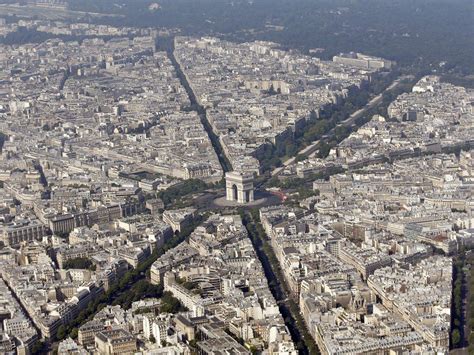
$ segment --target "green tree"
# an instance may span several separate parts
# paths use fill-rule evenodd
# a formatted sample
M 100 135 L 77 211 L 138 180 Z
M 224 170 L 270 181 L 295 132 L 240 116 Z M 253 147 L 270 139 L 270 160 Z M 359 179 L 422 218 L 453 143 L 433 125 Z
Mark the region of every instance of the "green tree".
M 178 299 L 177 299 L 169 292 L 165 292 L 164 291 L 163 296 L 161 299 L 162 303 L 160 308 L 160 312 L 163 313 L 176 313 L 181 312 L 186 310 L 186 308 L 182 306 Z
M 320 144 L 318 153 L 318 157 L 321 158 L 326 158 L 328 155 L 330 151 L 331 147 L 329 144 L 324 141 L 321 141 Z
M 74 339 L 76 339 L 78 335 L 78 328 L 74 327 L 71 331 L 70 333 L 70 337 Z
M 457 347 L 455 346 L 459 345 L 461 338 L 460 333 L 458 329 L 454 329 L 451 336 L 451 340 L 454 347 Z
M 57 331 L 56 338 L 59 340 L 61 340 L 65 338 L 67 334 L 66 329 L 67 328 L 63 325 L 60 325 Z
M 295 143 L 289 142 L 285 147 L 285 155 L 289 157 L 290 157 L 296 154 L 297 152 L 297 147 L 293 144 Z
M 191 339 L 193 340 L 189 341 L 189 346 L 194 349 L 198 348 L 197 347 L 197 340 L 195 339 Z
M 300 162 L 305 160 L 308 159 L 308 156 L 304 154 L 298 154 L 295 158 L 295 162 Z
M 86 269 L 90 270 L 95 271 L 96 267 L 89 258 L 82 257 L 72 259 L 68 260 L 63 264 L 63 268 L 66 269 Z
M 32 349 L 32 353 L 33 355 L 42 354 L 45 347 L 45 343 L 41 341 L 37 341 L 33 346 Z

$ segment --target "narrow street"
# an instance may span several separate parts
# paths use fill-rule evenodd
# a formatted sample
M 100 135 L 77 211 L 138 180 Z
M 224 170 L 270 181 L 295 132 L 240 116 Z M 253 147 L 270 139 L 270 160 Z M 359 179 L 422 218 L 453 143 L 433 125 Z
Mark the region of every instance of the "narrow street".
M 268 281 L 270 289 L 279 307 L 280 312 L 284 319 L 285 323 L 289 330 L 293 340 L 297 347 L 299 354 L 306 355 L 313 355 L 319 353 L 317 346 L 310 334 L 299 311 L 298 303 L 290 296 L 290 292 L 279 265 L 276 260 L 273 250 L 266 239 L 266 236 L 258 228 L 260 222 L 255 220 L 249 211 L 245 211 L 243 215 L 243 221 L 258 257 L 263 267 L 265 275 Z
M 192 107 L 198 114 L 202 124 L 207 133 L 218 158 L 224 173 L 233 170 L 229 160 L 225 154 L 221 144 L 219 138 L 214 131 L 207 117 L 206 109 L 201 105 L 200 105 L 192 88 L 185 74 L 182 70 L 181 66 L 174 53 L 174 43 L 166 52 L 174 68 L 180 81 L 187 93 Z

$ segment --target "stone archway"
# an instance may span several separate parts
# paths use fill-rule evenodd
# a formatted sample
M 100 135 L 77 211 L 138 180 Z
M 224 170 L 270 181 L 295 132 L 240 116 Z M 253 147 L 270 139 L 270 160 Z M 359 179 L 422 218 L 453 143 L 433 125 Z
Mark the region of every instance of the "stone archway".
M 253 173 L 232 172 L 228 172 L 226 175 L 226 199 L 229 201 L 233 201 L 242 204 L 248 203 L 254 201 L 253 182 Z
M 247 190 L 245 192 L 245 201 L 246 203 L 250 202 L 250 192 L 251 191 Z
M 232 200 L 238 200 L 238 189 L 236 184 L 233 184 L 232 187 Z

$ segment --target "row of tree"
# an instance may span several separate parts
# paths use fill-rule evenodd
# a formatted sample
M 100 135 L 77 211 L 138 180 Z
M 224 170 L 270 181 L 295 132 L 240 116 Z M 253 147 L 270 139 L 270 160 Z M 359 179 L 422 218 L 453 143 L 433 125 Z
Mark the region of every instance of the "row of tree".
M 348 118 L 352 113 L 365 106 L 373 95 L 381 93 L 401 73 L 396 69 L 390 72 L 375 76 L 368 85 L 360 89 L 353 87 L 349 89 L 348 95 L 341 104 L 327 105 L 323 108 L 318 116 L 314 110 L 311 112 L 307 125 L 304 130 L 296 132 L 294 136 L 289 136 L 282 142 L 276 145 L 268 143 L 260 150 L 256 157 L 260 161 L 263 172 L 281 166 L 283 157 L 288 158 L 296 155 L 298 151 L 307 146 L 320 139 L 334 128 L 334 133 L 330 139 L 326 139 L 321 141 L 318 148 L 318 157 L 323 158 L 327 157 L 331 148 L 348 136 L 352 130 L 351 128 L 343 125 L 337 126 L 338 123 Z M 360 125 L 366 122 L 359 120 Z
M 467 251 L 463 248 L 453 260 L 452 306 L 451 309 L 451 344 L 451 348 L 458 348 L 467 347 L 468 353 L 474 353 L 474 253 L 469 250 Z
M 456 348 L 460 347 L 463 343 L 462 338 L 463 340 L 464 331 L 463 327 L 464 323 L 463 302 L 463 296 L 464 292 L 463 281 L 464 276 L 463 269 L 465 260 L 464 258 L 464 254 L 462 254 L 455 259 L 453 267 L 453 280 L 452 303 L 452 310 L 451 341 L 451 347 Z
M 199 224 L 201 224 L 206 217 L 198 214 L 191 225 L 175 235 L 171 239 L 167 241 L 163 247 L 154 250 L 150 257 L 140 264 L 134 269 L 129 270 L 120 280 L 114 284 L 104 293 L 89 303 L 86 309 L 82 310 L 76 318 L 68 324 L 65 324 L 54 340 L 61 340 L 68 336 L 73 338 L 77 337 L 78 328 L 83 324 L 93 318 L 96 313 L 108 305 L 120 305 L 125 308 L 129 308 L 132 302 L 148 297 L 159 297 L 164 295 L 161 286 L 151 285 L 145 278 L 152 264 L 162 255 L 168 250 L 175 247 L 186 239 Z M 174 302 L 170 302 L 170 307 L 164 310 L 171 310 L 179 308 Z M 169 294 L 165 300 L 164 304 L 167 305 Z
M 468 257 L 468 261 L 466 264 L 468 268 L 466 271 L 467 276 L 466 281 L 468 295 L 467 300 L 467 313 L 466 311 L 467 319 L 467 324 L 465 338 L 467 338 L 468 346 L 468 354 L 474 354 L 474 256 L 470 253 Z
M 158 196 L 163 202 L 166 208 L 171 205 L 180 199 L 189 194 L 202 192 L 213 186 L 207 184 L 203 181 L 198 179 L 189 179 L 168 188 L 168 189 L 158 192 Z

